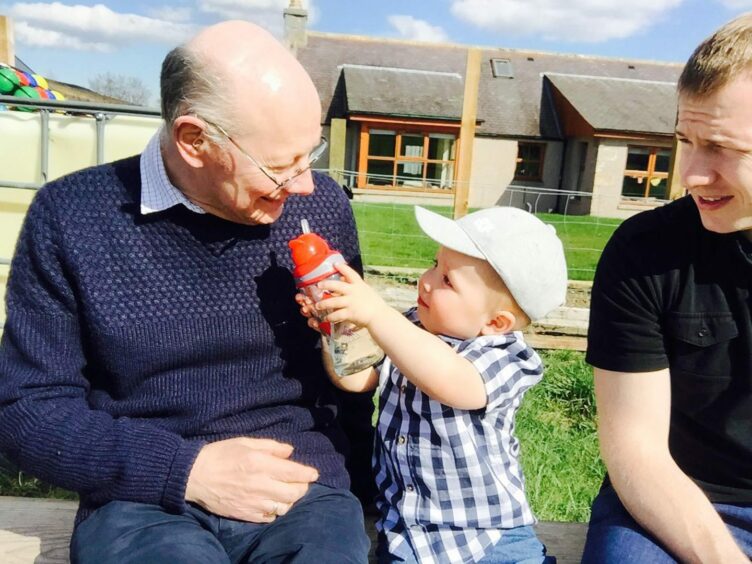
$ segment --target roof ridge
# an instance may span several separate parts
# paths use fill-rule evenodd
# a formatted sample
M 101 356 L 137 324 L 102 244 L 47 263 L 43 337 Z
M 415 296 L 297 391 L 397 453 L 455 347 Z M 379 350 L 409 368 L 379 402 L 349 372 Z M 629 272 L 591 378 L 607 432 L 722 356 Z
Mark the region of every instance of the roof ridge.
M 541 76 L 555 76 L 570 77 L 590 79 L 601 80 L 614 80 L 634 82 L 654 84 L 662 84 L 676 86 L 677 82 L 675 81 L 663 81 L 644 79 L 632 78 L 591 75 L 587 75 L 572 73 L 550 72 L 544 72 L 546 71 L 540 73 Z
M 338 65 L 338 68 L 351 68 L 383 71 L 384 70 L 397 72 L 416 73 L 432 75 L 456 77 L 462 79 L 462 75 L 456 72 L 436 71 L 429 70 L 381 66 L 375 65 L 366 65 L 343 63 L 345 64 Z
M 517 48 L 448 42 L 430 42 L 391 37 L 381 37 L 309 30 L 307 34 L 314 37 L 343 40 L 398 43 L 426 47 L 435 47 L 459 49 L 477 48 L 486 51 L 497 51 L 522 54 L 541 55 L 577 59 L 587 59 L 603 61 L 636 63 L 675 67 L 683 67 L 685 63 L 674 61 L 661 61 L 648 59 L 615 57 L 588 54 L 559 52 L 521 48 Z

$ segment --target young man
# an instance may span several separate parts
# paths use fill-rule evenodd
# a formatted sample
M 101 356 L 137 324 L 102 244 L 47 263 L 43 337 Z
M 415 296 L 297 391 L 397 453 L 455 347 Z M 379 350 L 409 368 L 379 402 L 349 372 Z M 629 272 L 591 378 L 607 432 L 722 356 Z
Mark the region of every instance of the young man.
M 689 196 L 624 222 L 605 249 L 594 280 L 587 360 L 594 365 L 602 453 L 609 476 L 594 503 L 584 559 L 585 563 L 624 562 L 664 562 L 743 563 L 752 555 L 752 311 L 750 304 L 752 282 L 752 19 L 749 13 L 725 25 L 698 47 L 687 63 L 678 83 L 679 107 L 676 132 L 680 145 L 680 174 Z
M 564 302 L 568 276 L 562 246 L 552 227 L 528 213 L 514 208 L 492 208 L 475 212 L 455 222 L 418 207 L 415 215 L 424 232 L 440 244 L 435 266 L 423 274 L 418 285 L 418 305 L 404 316 L 387 305 L 350 267 L 340 267 L 345 281 L 325 281 L 319 287 L 336 295 L 315 305 L 331 323 L 347 321 L 366 327 L 388 356 L 379 368 L 340 378 L 330 370 L 330 377 L 341 388 L 352 391 L 372 390 L 379 384 L 380 405 L 374 459 L 378 496 L 380 543 L 377 551 L 381 562 L 545 562 L 545 549 L 530 526 L 536 522 L 525 497 L 524 479 L 518 458 L 520 446 L 514 434 L 514 418 L 525 392 L 542 378 L 541 358 L 525 343 L 519 331 Z

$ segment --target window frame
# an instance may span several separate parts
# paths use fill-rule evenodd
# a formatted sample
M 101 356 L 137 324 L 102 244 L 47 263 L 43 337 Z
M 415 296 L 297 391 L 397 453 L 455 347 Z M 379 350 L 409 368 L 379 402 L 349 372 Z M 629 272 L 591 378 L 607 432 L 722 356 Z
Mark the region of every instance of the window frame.
M 518 141 L 517 146 L 517 153 L 515 161 L 514 181 L 535 182 L 543 182 L 545 159 L 547 144 L 543 142 L 525 141 Z M 520 164 L 524 161 L 520 156 L 520 150 L 522 146 L 527 146 L 540 148 L 540 156 L 538 160 L 538 175 L 521 175 L 517 172 Z
M 642 196 L 632 196 L 624 194 L 624 181 L 622 181 L 621 198 L 628 200 L 648 200 L 652 198 L 660 200 L 667 200 L 669 195 L 668 179 L 670 171 L 662 172 L 655 170 L 655 166 L 658 159 L 658 153 L 662 151 L 667 151 L 669 159 L 669 168 L 671 148 L 666 146 L 629 144 L 627 147 L 627 160 L 628 162 L 630 149 L 648 150 L 648 161 L 646 170 L 634 169 L 628 169 L 626 162 L 624 171 L 623 178 L 629 177 L 634 179 L 643 178 L 645 187 L 644 191 Z M 654 178 L 666 179 L 666 194 L 664 198 L 659 198 L 655 196 L 650 196 L 651 180 Z
M 448 194 L 454 194 L 458 170 L 457 166 L 460 148 L 460 124 L 398 120 L 381 120 L 362 118 L 350 118 L 361 123 L 359 155 L 356 188 L 365 189 L 391 190 Z M 371 131 L 394 131 L 395 135 L 394 156 L 369 155 L 369 142 Z M 432 134 L 450 135 L 454 137 L 454 159 L 428 159 L 430 139 Z M 392 184 L 372 184 L 368 182 L 368 161 L 392 162 Z M 452 170 L 449 188 L 429 186 L 431 180 L 427 178 L 429 165 L 433 164 L 440 166 L 451 166 Z M 416 163 L 422 166 L 422 177 L 419 185 L 409 185 L 398 180 L 398 171 L 400 164 Z M 423 140 L 422 156 L 416 157 L 401 154 L 404 136 L 422 136 Z

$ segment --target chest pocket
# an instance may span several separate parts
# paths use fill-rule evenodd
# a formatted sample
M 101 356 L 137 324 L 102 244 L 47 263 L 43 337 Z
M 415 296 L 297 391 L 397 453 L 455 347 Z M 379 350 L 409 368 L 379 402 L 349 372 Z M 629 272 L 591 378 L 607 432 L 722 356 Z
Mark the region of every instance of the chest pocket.
M 667 348 L 669 356 L 672 386 L 672 405 L 688 414 L 697 413 L 717 400 L 729 386 L 731 382 L 731 365 L 732 347 L 739 331 L 731 313 L 727 312 L 713 313 L 698 313 L 670 312 L 666 320 Z

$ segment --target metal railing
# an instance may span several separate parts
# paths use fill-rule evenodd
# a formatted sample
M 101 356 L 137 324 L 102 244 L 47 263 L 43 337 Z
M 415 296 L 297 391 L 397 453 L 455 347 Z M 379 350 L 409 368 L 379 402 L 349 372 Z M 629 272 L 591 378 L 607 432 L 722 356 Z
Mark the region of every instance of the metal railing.
M 126 105 L 104 104 L 66 100 L 61 101 L 51 100 L 37 100 L 21 98 L 10 96 L 0 96 L 0 105 L 8 112 L 8 108 L 26 108 L 31 111 L 35 110 L 39 112 L 41 130 L 40 163 L 39 178 L 43 179 L 40 183 L 11 181 L 0 178 L 0 187 L 34 190 L 41 188 L 49 179 L 50 135 L 49 119 L 52 112 L 80 117 L 89 116 L 96 121 L 96 164 L 102 164 L 105 160 L 105 127 L 107 122 L 117 116 L 132 116 L 160 118 L 160 113 L 158 109 Z

